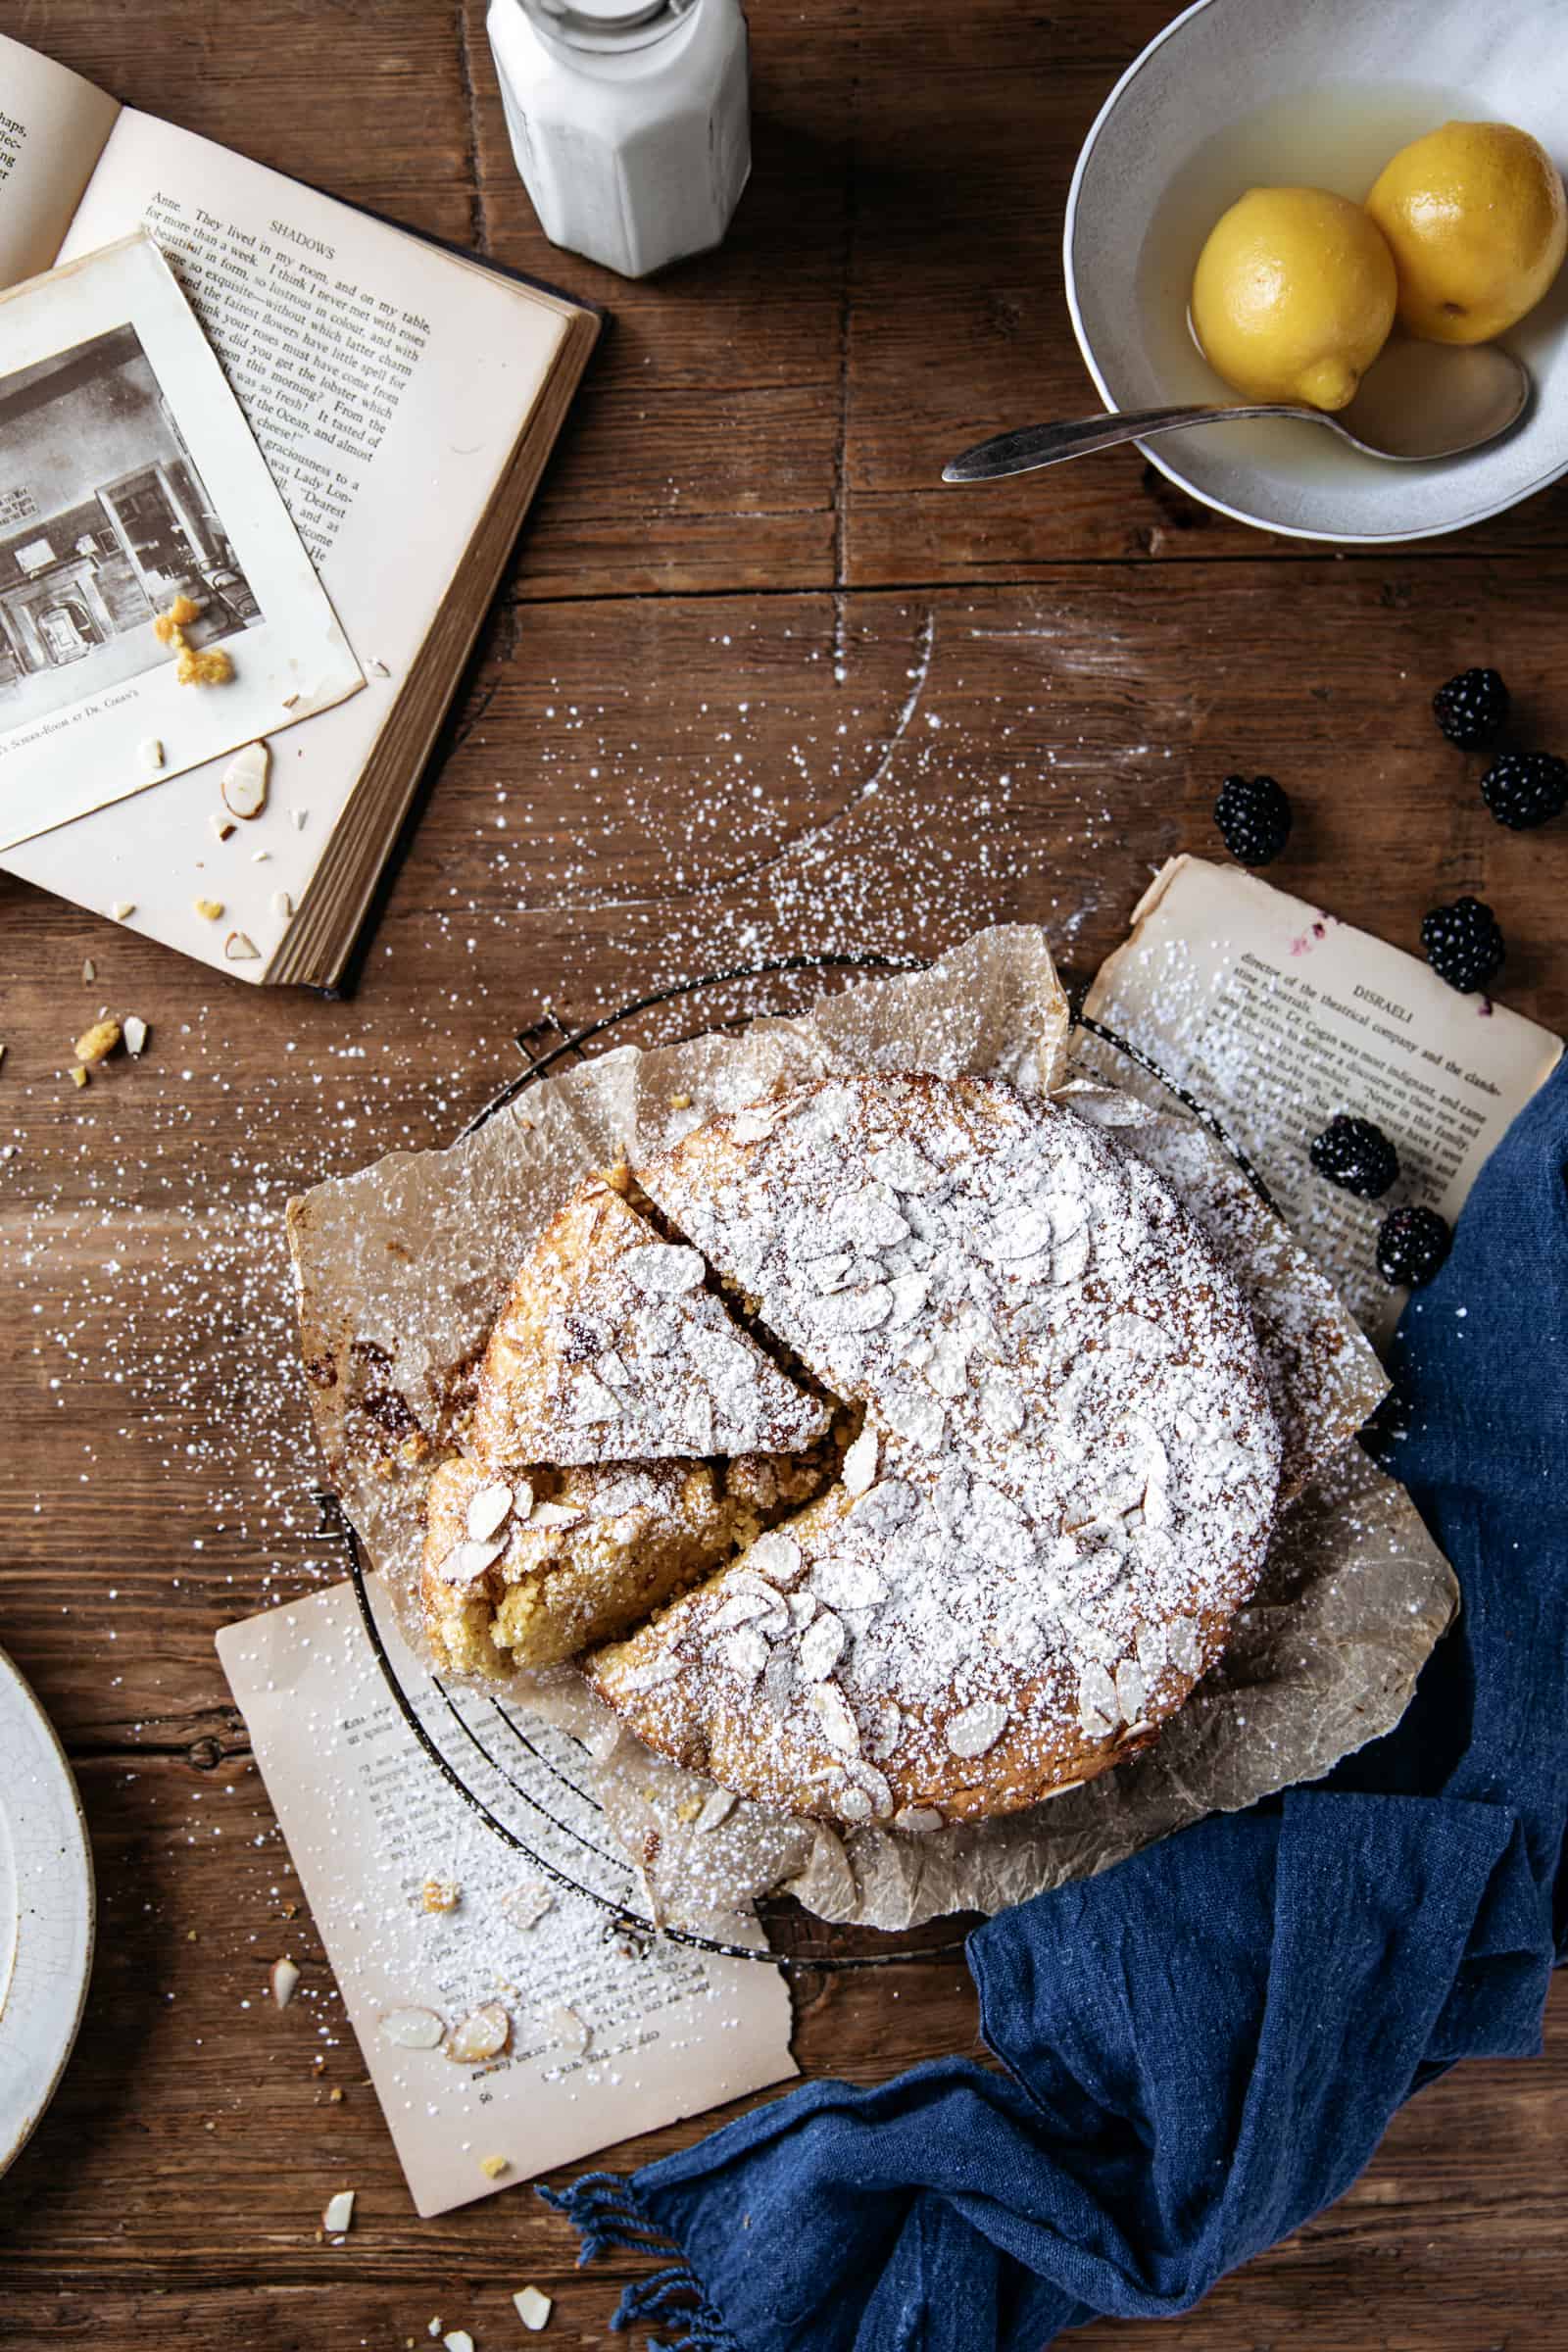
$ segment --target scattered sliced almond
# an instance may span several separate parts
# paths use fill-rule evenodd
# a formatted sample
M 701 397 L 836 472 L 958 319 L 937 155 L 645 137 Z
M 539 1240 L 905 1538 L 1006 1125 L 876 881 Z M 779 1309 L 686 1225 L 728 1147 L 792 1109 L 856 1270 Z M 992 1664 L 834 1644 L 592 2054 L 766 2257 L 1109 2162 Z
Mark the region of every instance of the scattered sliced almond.
M 474 2340 L 470 2332 L 465 2329 L 454 2329 L 446 2333 L 442 2339 L 446 2352 L 475 2352 Z
M 151 773 L 160 770 L 166 763 L 165 746 L 160 739 L 150 737 L 142 740 L 138 748 L 138 760 L 144 770 Z
M 222 775 L 220 789 L 224 805 L 234 817 L 248 821 L 259 816 L 267 805 L 270 760 L 270 747 L 262 740 L 244 746 L 229 762 Z
M 466 1517 L 467 1539 L 480 1544 L 493 1538 L 514 1508 L 514 1489 L 504 1482 L 498 1482 L 477 1490 L 468 1501 Z
M 199 897 L 193 901 L 194 909 L 203 919 L 215 922 L 222 917 L 224 910 L 223 902 L 203 897 Z
M 330 2234 L 341 2234 L 349 2230 L 353 2217 L 356 2191 L 346 2190 L 337 2192 L 329 2199 L 322 2215 L 322 2229 Z
M 70 1074 L 73 1082 L 78 1089 L 86 1087 L 89 1081 L 87 1069 L 79 1063 L 73 1066 Z
M 286 710 L 293 710 L 298 704 L 301 698 L 297 692 L 282 699 L 282 707 Z
M 259 849 L 251 852 L 251 858 L 253 862 L 265 862 L 270 859 L 270 852 L 265 849 Z
M 553 2300 L 536 2287 L 530 2284 L 514 2292 L 513 2298 L 517 2315 L 524 2328 L 530 2331 L 542 2331 L 549 2322 L 553 2309 Z
M 559 2005 L 550 2011 L 544 2021 L 545 2026 L 562 2047 L 576 2055 L 586 2052 L 592 2037 L 590 2026 L 572 2009 L 564 2005 Z
M 534 1509 L 534 1489 L 528 1481 L 518 1480 L 514 1489 L 514 1507 L 515 1515 L 519 1520 L 528 1520 Z M 1 1055 L 4 1048 L 0 1048 Z
M 279 917 L 288 918 L 294 911 L 292 899 L 285 890 L 274 893 L 271 902 L 272 909 Z
M 510 2169 L 510 2161 L 504 2154 L 490 2154 L 479 2159 L 479 2168 L 486 2177 L 493 2180 L 498 2178 Z
M 945 1816 L 936 1808 L 910 1803 L 899 1809 L 893 1816 L 893 1827 L 913 1834 L 926 1834 L 945 1827 Z
M 453 2028 L 446 2040 L 446 2054 L 455 2063 L 470 2065 L 481 2063 L 504 2052 L 511 2035 L 511 2020 L 501 2003 L 487 2003 L 478 2008 Z
M 128 1054 L 133 1057 L 138 1057 L 145 1049 L 149 1034 L 148 1023 L 138 1015 L 130 1014 L 125 1016 L 122 1026 L 122 1039 Z
M 296 830 L 304 830 L 308 820 L 309 812 L 308 808 L 296 807 L 291 809 L 290 813 L 292 822 Z
M 422 1908 L 427 1913 L 449 1913 L 456 1909 L 461 1899 L 461 1889 L 454 1881 L 431 1877 L 424 1881 L 421 1889 Z
M 435 2012 L 419 2007 L 410 2007 L 383 2014 L 379 2021 L 380 2032 L 384 2039 L 402 2049 L 435 2049 L 444 2040 L 446 2030 L 444 2022 Z
M 84 984 L 89 984 L 97 978 L 95 962 L 90 958 L 86 958 L 83 963 L 82 970 L 82 980 Z
M 368 666 L 373 674 L 383 677 L 389 677 L 391 672 L 387 665 L 379 659 L 373 658 L 368 662 Z
M 529 1930 L 553 1908 L 556 1898 L 554 1889 L 545 1880 L 526 1881 L 511 1889 L 501 1899 L 501 1909 L 514 1924 Z
M 122 900 L 115 902 L 111 906 L 110 912 L 113 919 L 123 922 L 128 920 L 135 911 L 135 903 Z
M 219 840 L 223 842 L 237 830 L 234 821 L 222 812 L 215 810 L 211 812 L 209 821 Z
M 229 933 L 224 944 L 224 958 L 231 961 L 258 959 L 260 952 L 245 932 L 236 930 Z
M 121 1042 L 122 1031 L 119 1022 L 112 1018 L 104 1018 L 93 1024 L 77 1038 L 74 1050 L 77 1062 L 95 1064 L 105 1059 Z
M 290 1958 L 285 1955 L 275 1960 L 270 1971 L 270 1987 L 273 2000 L 279 2009 L 285 2008 L 291 1999 L 299 1982 L 300 1970 Z

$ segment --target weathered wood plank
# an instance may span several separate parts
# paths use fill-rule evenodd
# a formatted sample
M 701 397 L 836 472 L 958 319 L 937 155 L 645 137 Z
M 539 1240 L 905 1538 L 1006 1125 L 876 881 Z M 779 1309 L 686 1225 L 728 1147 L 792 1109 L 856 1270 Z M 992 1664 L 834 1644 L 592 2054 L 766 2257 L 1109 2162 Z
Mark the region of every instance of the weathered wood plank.
M 392 0 L 371 10 L 340 0 L 326 11 L 306 0 L 260 0 L 225 18 L 126 10 L 96 0 L 51 0 L 47 9 L 13 4 L 0 11 L 0 28 L 94 80 L 129 106 L 160 116 L 346 199 L 455 241 L 468 242 L 473 224 L 469 115 L 462 56 L 450 16 L 417 0 Z

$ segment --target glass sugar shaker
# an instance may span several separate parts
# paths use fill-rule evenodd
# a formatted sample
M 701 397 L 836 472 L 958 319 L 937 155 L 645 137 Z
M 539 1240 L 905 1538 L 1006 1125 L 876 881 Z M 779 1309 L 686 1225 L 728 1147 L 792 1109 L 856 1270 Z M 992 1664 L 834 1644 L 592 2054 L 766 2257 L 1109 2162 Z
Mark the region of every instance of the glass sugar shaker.
M 741 0 L 492 0 L 487 21 L 514 157 L 547 236 L 555 243 L 634 279 L 721 241 L 751 172 L 747 28 Z

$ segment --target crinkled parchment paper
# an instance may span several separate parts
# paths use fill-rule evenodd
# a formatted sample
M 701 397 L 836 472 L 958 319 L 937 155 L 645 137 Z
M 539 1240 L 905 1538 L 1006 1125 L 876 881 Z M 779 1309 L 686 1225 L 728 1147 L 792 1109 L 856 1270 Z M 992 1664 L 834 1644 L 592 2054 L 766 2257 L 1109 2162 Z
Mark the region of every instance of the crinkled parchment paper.
M 322 1184 L 290 1205 L 303 1347 L 327 1472 L 416 1643 L 423 1487 L 449 1443 L 454 1403 L 524 1250 L 586 1170 L 674 1140 L 713 1110 L 748 1103 L 782 1078 L 878 1068 L 1001 1076 L 1028 1095 L 1058 1091 L 1160 1170 L 1244 1285 L 1271 1366 L 1293 1491 L 1258 1590 L 1237 1622 L 1225 1658 L 1143 1755 L 1029 1813 L 917 1837 L 870 1827 L 847 1835 L 738 1803 L 717 1826 L 696 1826 L 706 1783 L 650 1754 L 567 1669 L 512 1683 L 512 1697 L 584 1740 L 607 1813 L 669 1924 L 710 1927 L 749 1897 L 785 1886 L 820 1917 L 895 1930 L 958 1908 L 991 1912 L 1105 1866 L 1180 1826 L 1321 1774 L 1399 1719 L 1421 1665 L 1453 1614 L 1457 1587 L 1405 1494 L 1350 1440 L 1385 1387 L 1374 1357 L 1293 1243 L 1211 1140 L 1141 1074 L 1097 1056 L 1073 1073 L 1067 1007 L 1041 932 L 1012 925 L 980 933 L 923 972 L 846 988 L 803 1014 L 659 1050 L 616 1049 L 535 1086 L 472 1136 L 443 1152 L 392 1154 L 352 1177 Z M 417 1429 L 430 1445 L 416 1462 L 402 1442 Z

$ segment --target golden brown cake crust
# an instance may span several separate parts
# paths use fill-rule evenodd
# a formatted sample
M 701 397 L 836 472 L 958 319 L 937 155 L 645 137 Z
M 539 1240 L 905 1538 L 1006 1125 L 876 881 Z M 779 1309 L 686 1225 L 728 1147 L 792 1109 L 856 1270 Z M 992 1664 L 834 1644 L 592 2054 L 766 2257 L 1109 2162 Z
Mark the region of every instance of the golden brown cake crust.
M 845 1484 L 638 1632 L 586 1661 L 590 1682 L 652 1746 L 766 1804 L 849 1823 L 876 1818 L 917 1827 L 1023 1807 L 1143 1745 L 1212 1660 L 1263 1563 L 1281 1454 L 1256 1343 L 1240 1297 L 1161 1182 L 1069 1112 L 982 1080 L 886 1076 L 814 1081 L 707 1124 L 635 1171 L 650 1196 L 831 1393 L 864 1405 L 867 1427 L 846 1461 Z

